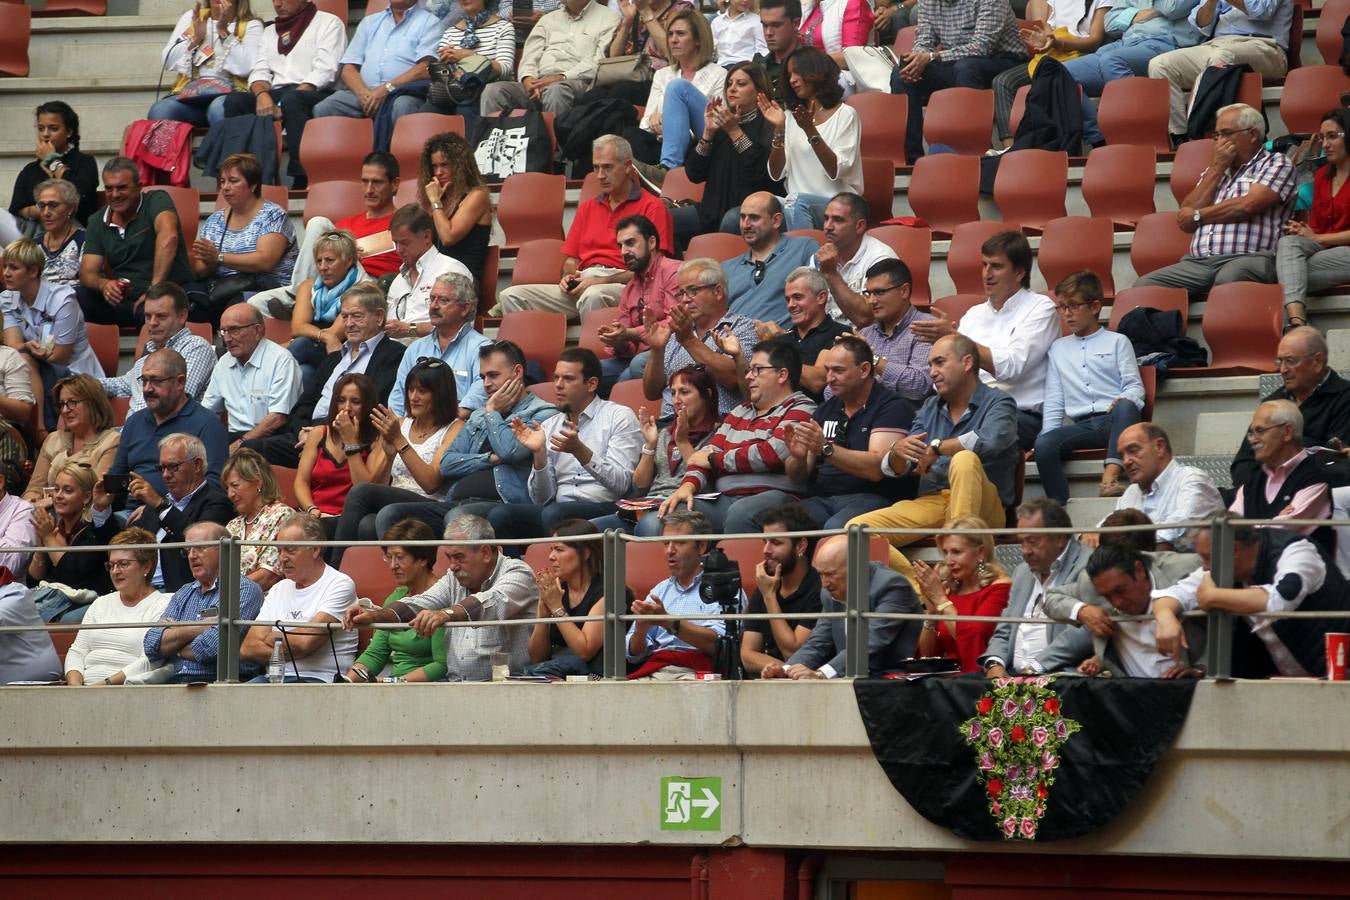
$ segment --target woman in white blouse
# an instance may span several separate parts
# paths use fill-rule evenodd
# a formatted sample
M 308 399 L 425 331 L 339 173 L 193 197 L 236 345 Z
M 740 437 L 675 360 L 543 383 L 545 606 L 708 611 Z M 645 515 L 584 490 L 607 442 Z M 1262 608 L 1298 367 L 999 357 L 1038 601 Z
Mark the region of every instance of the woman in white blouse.
M 109 551 L 107 564 L 114 591 L 94 599 L 83 619 L 84 626 L 136 622 L 150 623 L 144 628 L 82 629 L 67 652 L 64 665 L 66 683 L 70 685 L 140 683 L 156 683 L 166 681 L 175 671 L 172 663 L 155 666 L 145 657 L 143 645 L 146 630 L 161 618 L 171 597 L 149 585 L 158 560 L 154 549 L 114 549 Z M 145 529 L 132 527 L 111 538 L 110 545 L 154 545 L 155 537 Z
M 169 95 L 153 104 L 146 117 L 153 120 L 175 120 L 200 126 L 213 125 L 223 120 L 225 97 L 234 90 L 248 90 L 247 78 L 258 57 L 263 24 L 251 11 L 248 0 L 199 0 L 179 18 L 162 55 L 164 69 L 177 75 Z
M 439 62 L 459 65 L 472 57 L 478 56 L 488 60 L 490 72 L 481 72 L 482 80 L 475 92 L 463 80 L 462 71 L 459 76 L 460 95 L 452 90 L 452 97 L 457 103 L 453 110 L 436 110 L 462 115 L 465 120 L 465 134 L 472 140 L 479 115 L 479 96 L 482 84 L 494 81 L 509 80 L 513 77 L 516 45 L 515 29 L 510 19 L 497 16 L 493 9 L 487 8 L 487 0 L 461 0 L 460 7 L 464 16 L 446 29 L 437 46 Z
M 687 7 L 678 11 L 670 20 L 667 33 L 671 60 L 669 65 L 655 72 L 640 128 L 659 139 L 659 171 L 645 164 L 651 161 L 656 145 L 655 140 L 641 141 L 634 145 L 635 154 L 642 161 L 637 168 L 659 189 L 666 170 L 681 166 L 692 141 L 704 130 L 704 114 L 710 98 L 722 95 L 727 75 L 726 69 L 714 62 L 715 46 L 706 18 L 700 13 Z
M 842 102 L 843 93 L 839 83 L 840 68 L 826 52 L 813 47 L 799 47 L 787 59 L 790 116 L 784 109 L 761 94 L 759 100 L 761 112 L 773 129 L 768 166 L 771 179 L 785 179 L 788 193 L 783 204 L 787 230 L 819 228 L 828 199 L 839 192 L 864 193 L 862 163 L 859 148 L 862 127 L 854 110 Z

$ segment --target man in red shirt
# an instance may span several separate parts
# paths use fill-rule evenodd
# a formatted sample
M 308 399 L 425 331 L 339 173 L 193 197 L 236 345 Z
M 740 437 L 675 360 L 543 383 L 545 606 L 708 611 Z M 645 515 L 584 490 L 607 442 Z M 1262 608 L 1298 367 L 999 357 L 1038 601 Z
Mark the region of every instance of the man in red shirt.
M 626 267 L 616 239 L 617 225 L 633 214 L 644 216 L 654 224 L 659 235 L 659 247 L 667 256 L 673 256 L 673 225 L 670 213 L 660 199 L 642 189 L 634 172 L 631 146 L 623 138 L 605 134 L 593 143 L 593 166 L 602 191 L 597 197 L 580 204 L 563 246 L 565 259 L 558 284 L 514 285 L 500 293 L 500 307 L 503 314 L 520 310 L 547 310 L 565 312 L 571 319 L 582 318 L 593 310 L 617 305 L 624 286 L 634 275 Z
M 655 225 L 644 216 L 636 215 L 620 221 L 616 236 L 625 266 L 635 276 L 623 288 L 619 302 L 619 314 L 615 321 L 599 328 L 598 337 L 606 353 L 601 357 L 602 373 L 602 395 L 607 396 L 615 382 L 642 378 L 650 351 L 646 339 L 645 314 L 650 309 L 658 322 L 665 322 L 678 290 L 679 261 L 667 256 L 658 246 L 660 238 Z

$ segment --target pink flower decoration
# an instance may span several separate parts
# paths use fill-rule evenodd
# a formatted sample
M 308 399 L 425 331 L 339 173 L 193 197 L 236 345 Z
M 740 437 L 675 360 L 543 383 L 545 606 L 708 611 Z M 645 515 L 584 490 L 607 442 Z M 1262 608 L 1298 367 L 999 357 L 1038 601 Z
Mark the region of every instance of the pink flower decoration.
M 1048 771 L 1052 770 L 1058 766 L 1058 759 L 1056 755 L 1049 750 L 1045 750 L 1042 755 L 1042 767 L 1043 771 Z
M 1034 698 L 1028 698 L 1023 701 L 1021 709 L 1023 715 L 1029 717 L 1035 713 L 1036 702 Z
M 1069 733 L 1067 723 L 1062 719 L 1057 719 L 1054 725 L 1054 729 L 1056 737 L 1062 740 L 1067 739 Z
M 1004 701 L 1001 709 L 1003 718 L 1008 719 L 1014 718 L 1018 712 L 1019 706 L 1016 700 L 1010 699 Z
M 968 738 L 974 740 L 979 738 L 983 731 L 982 725 L 978 719 L 973 719 L 969 721 L 968 730 Z
M 1016 834 L 1018 826 L 1018 821 L 1016 817 L 1009 816 L 1005 818 L 1002 824 L 1002 828 L 1005 838 L 1011 838 Z
M 1033 742 L 1037 747 L 1041 747 L 1048 741 L 1050 736 L 1048 730 L 1041 726 L 1035 726 L 1032 731 L 1032 738 Z
M 1034 838 L 1036 834 L 1037 828 L 1036 820 L 1031 817 L 1022 817 L 1020 825 L 1020 832 L 1023 837 L 1028 838 Z
M 987 751 L 980 757 L 979 764 L 981 771 L 990 771 L 994 769 L 996 764 L 992 751 Z
M 1004 733 L 1001 728 L 996 727 L 989 730 L 988 735 L 988 740 L 990 745 L 996 748 L 1002 746 Z

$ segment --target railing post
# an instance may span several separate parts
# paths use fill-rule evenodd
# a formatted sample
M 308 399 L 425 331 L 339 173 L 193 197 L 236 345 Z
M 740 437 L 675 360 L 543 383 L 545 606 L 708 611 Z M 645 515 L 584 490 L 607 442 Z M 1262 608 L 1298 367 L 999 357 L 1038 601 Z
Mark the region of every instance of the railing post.
M 870 609 L 868 592 L 870 587 L 868 542 L 869 537 L 862 525 L 851 525 L 847 531 L 847 571 L 848 577 L 845 601 L 847 616 L 845 620 L 846 660 L 846 676 L 856 678 L 868 677 L 869 671 L 868 641 L 870 624 L 861 614 Z
M 625 648 L 626 626 L 619 617 L 627 611 L 626 601 L 626 557 L 624 543 L 617 528 L 605 531 L 602 544 L 604 572 L 605 621 L 603 656 L 603 674 L 606 679 L 623 679 L 626 675 L 626 661 Z
M 1210 611 L 1207 616 L 1206 665 L 1209 678 L 1226 679 L 1231 677 L 1232 647 L 1232 623 L 1230 614 L 1223 611 Z M 1234 540 L 1233 525 L 1227 517 L 1217 516 L 1211 521 L 1211 576 L 1217 588 L 1232 588 L 1234 580 Z
M 219 589 L 217 622 L 218 630 L 217 681 L 227 683 L 239 683 L 239 641 L 240 628 L 234 623 L 240 614 L 240 544 L 236 537 L 228 536 L 220 538 L 220 562 L 218 578 Z

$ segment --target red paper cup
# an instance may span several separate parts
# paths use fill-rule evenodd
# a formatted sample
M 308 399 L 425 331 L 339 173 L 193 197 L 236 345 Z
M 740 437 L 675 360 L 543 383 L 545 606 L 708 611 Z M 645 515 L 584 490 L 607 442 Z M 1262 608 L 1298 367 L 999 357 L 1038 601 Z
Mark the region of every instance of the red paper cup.
M 1325 638 L 1326 645 L 1327 673 L 1327 680 L 1332 681 L 1347 681 L 1347 662 L 1350 657 L 1350 633 L 1326 633 Z

